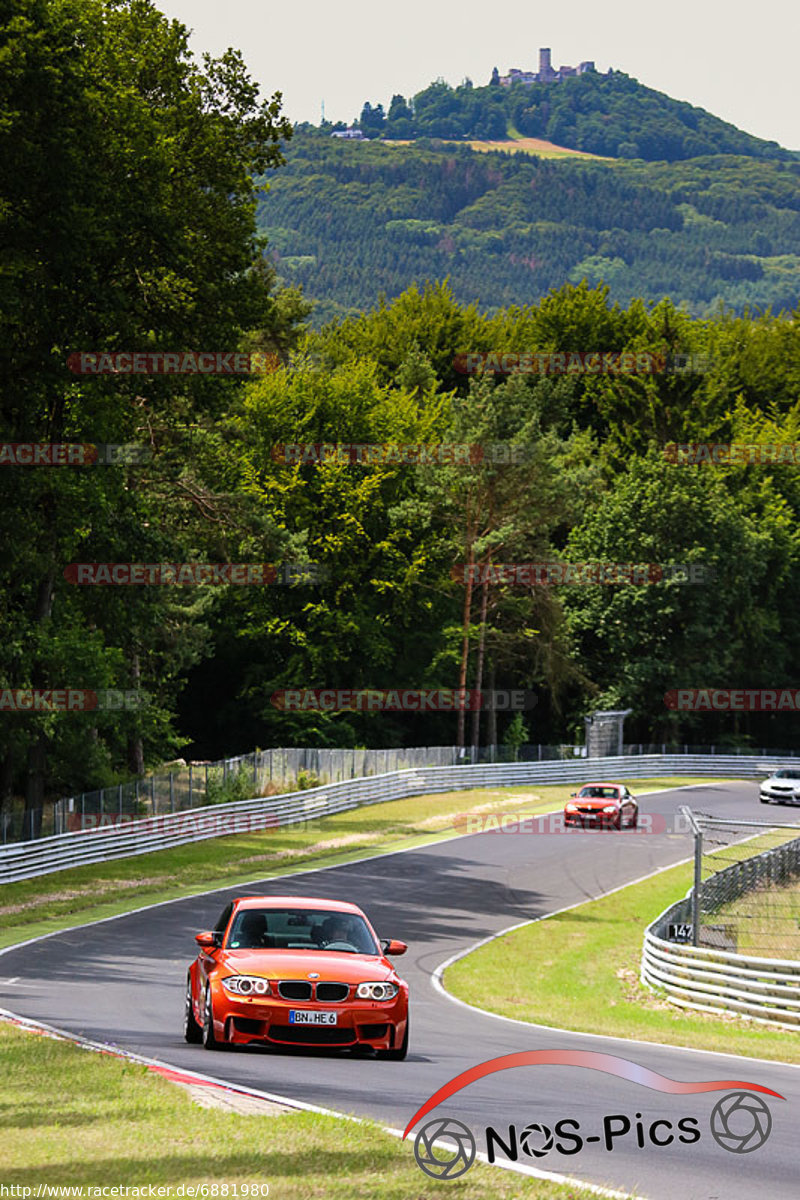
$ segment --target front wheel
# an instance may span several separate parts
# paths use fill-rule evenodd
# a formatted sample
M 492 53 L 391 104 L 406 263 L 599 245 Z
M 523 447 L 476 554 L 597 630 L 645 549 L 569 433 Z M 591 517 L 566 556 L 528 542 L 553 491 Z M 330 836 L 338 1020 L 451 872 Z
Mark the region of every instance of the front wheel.
M 635 810 L 629 822 L 629 828 L 636 830 L 638 826 L 638 810 Z
M 202 1029 L 202 1041 L 203 1045 L 206 1050 L 218 1050 L 224 1048 L 224 1044 L 217 1040 L 214 1033 L 213 1011 L 210 985 L 207 985 L 206 992 L 204 1010 L 204 1019 Z
M 192 1044 L 200 1044 L 203 1040 L 203 1030 L 195 1018 L 193 1009 L 191 976 L 190 973 L 187 977 L 184 1022 L 184 1037 L 186 1042 Z
M 409 1027 L 410 1023 L 407 1017 L 404 1037 L 400 1047 L 396 1049 L 392 1049 L 378 1052 L 378 1057 L 384 1060 L 391 1061 L 403 1061 L 407 1056 L 409 1044 Z

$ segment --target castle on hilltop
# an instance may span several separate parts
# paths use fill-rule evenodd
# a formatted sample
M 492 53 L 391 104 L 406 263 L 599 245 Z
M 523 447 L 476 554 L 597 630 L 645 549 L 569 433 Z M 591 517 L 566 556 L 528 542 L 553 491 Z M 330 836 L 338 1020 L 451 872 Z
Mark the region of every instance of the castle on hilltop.
M 495 67 L 492 76 L 491 83 L 509 87 L 516 83 L 531 84 L 541 82 L 549 83 L 595 71 L 595 61 L 589 60 L 579 63 L 577 68 L 570 66 L 560 66 L 557 71 L 551 66 L 551 48 L 540 48 L 539 53 L 539 72 L 523 71 L 516 68 L 510 68 L 507 75 L 500 76 Z

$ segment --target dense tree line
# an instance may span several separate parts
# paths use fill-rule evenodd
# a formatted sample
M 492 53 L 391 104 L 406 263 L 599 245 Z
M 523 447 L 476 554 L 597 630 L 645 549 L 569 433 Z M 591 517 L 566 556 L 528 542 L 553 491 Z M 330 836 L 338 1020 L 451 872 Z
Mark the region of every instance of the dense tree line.
M 415 280 L 447 277 L 457 298 L 491 309 L 534 301 L 565 280 L 607 283 L 612 299 L 625 304 L 638 295 L 655 300 L 667 294 L 699 316 L 724 304 L 741 312 L 747 307 L 793 308 L 800 285 L 800 164 L 718 156 L 673 164 L 609 164 L 546 159 L 444 146 L 439 149 L 342 143 L 322 134 L 298 133 L 287 152 L 287 163 L 259 203 L 258 217 L 281 276 L 304 287 L 307 297 L 321 302 L 315 321 L 373 304 L 381 292 L 396 297 Z

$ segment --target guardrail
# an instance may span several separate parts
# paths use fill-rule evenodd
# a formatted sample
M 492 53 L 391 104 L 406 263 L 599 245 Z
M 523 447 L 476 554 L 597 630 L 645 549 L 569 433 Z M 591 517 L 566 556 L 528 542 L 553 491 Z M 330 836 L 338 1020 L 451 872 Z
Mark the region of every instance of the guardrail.
M 784 883 L 800 874 L 800 837 L 718 871 L 699 886 L 697 899 L 693 887 L 686 897 L 666 909 L 645 931 L 641 965 L 641 982 L 663 991 L 673 1004 L 707 1012 L 733 1012 L 770 1025 L 800 1027 L 800 961 L 753 956 L 704 946 L 684 944 L 664 937 L 670 925 L 692 924 L 695 933 L 700 910 L 713 911 L 722 901 L 727 902 L 762 884 Z
M 181 844 L 234 833 L 290 825 L 366 805 L 435 792 L 532 784 L 580 783 L 597 779 L 634 779 L 666 774 L 748 777 L 769 774 L 783 759 L 721 755 L 707 756 L 678 754 L 532 762 L 433 767 L 398 771 L 310 789 L 303 792 L 202 807 L 154 817 L 110 819 L 108 825 L 0 846 L 0 884 L 25 879 L 76 866 L 133 856 Z

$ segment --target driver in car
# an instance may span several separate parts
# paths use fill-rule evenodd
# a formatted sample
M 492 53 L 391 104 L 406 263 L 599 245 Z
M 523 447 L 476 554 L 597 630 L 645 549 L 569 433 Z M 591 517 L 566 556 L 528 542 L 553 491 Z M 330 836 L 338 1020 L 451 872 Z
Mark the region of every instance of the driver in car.
M 333 943 L 345 943 L 354 947 L 360 952 L 370 953 L 368 949 L 363 945 L 364 939 L 362 931 L 357 924 L 342 914 L 335 914 L 323 921 L 322 928 L 323 945 Z

